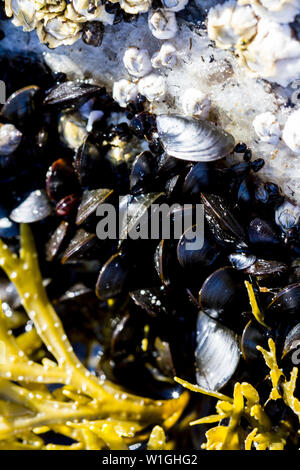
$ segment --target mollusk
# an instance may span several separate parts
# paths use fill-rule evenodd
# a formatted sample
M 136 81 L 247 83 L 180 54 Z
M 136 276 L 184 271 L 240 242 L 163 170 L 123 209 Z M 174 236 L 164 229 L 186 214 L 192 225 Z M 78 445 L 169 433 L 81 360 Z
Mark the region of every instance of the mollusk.
M 183 160 L 205 162 L 214 161 L 223 158 L 232 152 L 235 144 L 234 139 L 230 134 L 210 123 L 205 121 L 198 121 L 174 115 L 161 115 L 157 117 L 157 127 L 159 136 L 162 144 L 166 152 L 172 156 Z

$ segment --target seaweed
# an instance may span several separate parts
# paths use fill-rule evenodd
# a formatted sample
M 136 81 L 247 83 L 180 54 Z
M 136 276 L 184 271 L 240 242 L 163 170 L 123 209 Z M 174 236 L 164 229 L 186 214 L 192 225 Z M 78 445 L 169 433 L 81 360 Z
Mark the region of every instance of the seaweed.
M 282 419 L 278 424 L 274 425 L 268 415 L 266 407 L 270 401 L 283 400 L 284 404 L 294 412 L 300 423 L 300 401 L 294 395 L 298 373 L 298 367 L 293 367 L 289 381 L 277 364 L 275 342 L 270 338 L 268 342 L 269 351 L 257 346 L 270 370 L 269 377 L 272 387 L 267 401 L 262 405 L 259 394 L 253 385 L 245 382 L 241 383 L 237 382 L 234 387 L 233 398 L 218 392 L 207 391 L 196 385 L 191 384 L 181 379 L 176 377 L 176 381 L 189 390 L 213 397 L 218 399 L 216 406 L 217 414 L 209 416 L 190 422 L 191 426 L 202 424 L 219 423 L 218 426 L 210 428 L 206 433 L 207 442 L 202 445 L 202 449 L 213 450 L 284 450 L 288 440 L 295 433 L 290 421 Z M 247 421 L 246 434 L 242 424 L 243 418 Z M 228 420 L 228 424 L 219 424 L 224 420 Z
M 34 325 L 34 329 L 15 337 L 2 310 L 0 314 L 0 341 L 2 353 L 0 359 L 0 449 L 109 449 L 113 450 L 128 449 L 131 444 L 144 441 L 150 437 L 148 445 L 149 449 L 162 449 L 166 445 L 164 432 L 175 424 L 185 408 L 190 395 L 186 392 L 176 399 L 158 401 L 129 394 L 107 380 L 96 376 L 86 369 L 76 356 L 65 332 L 61 321 L 47 296 L 40 270 L 33 237 L 29 226 L 21 225 L 20 233 L 21 247 L 19 256 L 11 252 L 6 244 L 0 239 L 0 266 L 15 286 L 20 296 L 24 309 Z M 45 436 L 50 430 L 69 439 L 70 444 L 65 445 L 61 444 L 47 443 Z M 42 343 L 52 357 L 42 357 L 39 363 L 30 359 L 32 351 L 40 349 Z M 50 384 L 60 384 L 52 391 Z

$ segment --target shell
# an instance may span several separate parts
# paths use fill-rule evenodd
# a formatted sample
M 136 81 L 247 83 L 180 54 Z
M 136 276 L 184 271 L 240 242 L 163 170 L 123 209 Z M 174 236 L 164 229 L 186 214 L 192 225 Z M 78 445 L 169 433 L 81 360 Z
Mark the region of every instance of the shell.
M 265 17 L 274 21 L 281 23 L 289 23 L 293 21 L 295 17 L 300 11 L 300 0 L 268 0 L 270 1 L 262 0 L 240 0 L 237 2 L 241 5 L 250 4 L 253 8 L 255 14 L 261 17 Z
M 234 138 L 228 133 L 208 122 L 204 121 L 198 121 L 173 115 L 161 115 L 157 117 L 157 126 L 159 137 L 166 152 L 173 157 L 189 161 L 204 162 L 208 162 L 218 160 L 228 155 L 233 151 L 235 144 Z

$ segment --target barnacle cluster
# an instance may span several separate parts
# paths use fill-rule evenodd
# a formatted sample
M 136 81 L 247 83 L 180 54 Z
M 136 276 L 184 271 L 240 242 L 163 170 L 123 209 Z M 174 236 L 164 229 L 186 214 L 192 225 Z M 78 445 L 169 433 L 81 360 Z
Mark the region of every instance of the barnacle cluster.
M 60 45 L 72 45 L 80 38 L 84 23 L 95 21 L 107 24 L 112 24 L 113 20 L 113 15 L 108 14 L 100 0 L 74 0 L 70 1 L 62 0 L 18 0 L 14 1 L 10 0 L 5 0 L 5 10 L 8 17 L 13 17 L 12 22 L 17 26 L 22 26 L 24 31 L 33 31 L 35 28 L 41 42 L 47 44 L 50 48 L 54 48 Z
M 40 273 L 32 235 L 28 226 L 21 225 L 21 249 L 19 257 L 11 252 L 5 244 L 0 240 L 0 265 L 17 288 L 26 312 L 34 325 L 34 329 L 15 338 L 2 310 L 0 318 L 0 341 L 1 345 L 0 376 L 1 415 L 0 420 L 0 449 L 60 449 L 65 447 L 58 445 L 45 445 L 42 435 L 51 430 L 75 440 L 69 449 L 127 449 L 129 444 L 147 438 L 147 431 L 142 431 L 150 426 L 154 427 L 149 440 L 149 448 L 160 449 L 164 444 L 164 433 L 158 424 L 167 429 L 175 423 L 184 409 L 188 399 L 185 393 L 177 399 L 158 401 L 123 393 L 113 384 L 95 377 L 79 362 L 63 329 L 61 321 L 47 297 Z M 42 358 L 40 363 L 35 362 L 29 358 L 33 351 L 40 348 L 42 341 L 54 359 Z M 60 383 L 62 387 L 51 393 L 47 385 Z
M 249 74 L 255 77 L 261 77 L 269 81 L 278 83 L 283 86 L 287 86 L 290 82 L 298 77 L 300 70 L 300 42 L 296 37 L 290 24 L 300 9 L 299 1 L 288 1 L 231 0 L 210 9 L 208 16 L 208 36 L 215 41 L 217 46 L 224 49 L 233 48 L 238 57 L 240 62 L 246 69 Z

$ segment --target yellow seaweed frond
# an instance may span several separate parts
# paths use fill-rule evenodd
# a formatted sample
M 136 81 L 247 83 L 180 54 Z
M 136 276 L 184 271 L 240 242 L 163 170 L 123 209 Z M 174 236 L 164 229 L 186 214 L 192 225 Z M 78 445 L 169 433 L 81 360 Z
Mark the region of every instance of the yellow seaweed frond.
M 175 380 L 190 390 L 219 399 L 216 405 L 217 414 L 201 418 L 190 422 L 192 426 L 201 424 L 220 423 L 227 417 L 228 425 L 219 425 L 210 429 L 206 433 L 207 442 L 201 446 L 207 450 L 236 450 L 240 449 L 251 450 L 283 450 L 289 437 L 293 430 L 290 423 L 282 421 L 274 427 L 265 410 L 266 404 L 271 400 L 283 399 L 286 405 L 292 409 L 300 421 L 300 402 L 294 395 L 298 372 L 298 368 L 293 368 L 289 382 L 279 367 L 276 358 L 276 348 L 273 340 L 269 338 L 269 352 L 258 345 L 257 349 L 262 353 L 266 363 L 270 370 L 270 376 L 272 384 L 272 390 L 266 403 L 262 405 L 257 391 L 250 383 L 235 383 L 233 400 L 225 395 L 218 392 L 204 390 L 183 380 L 176 378 Z M 245 433 L 240 426 L 242 417 L 246 419 L 250 430 L 242 442 L 241 436 Z M 281 396 L 278 390 L 279 381 L 281 381 L 283 392 Z
M 175 399 L 159 401 L 124 393 L 119 388 L 108 381 L 101 380 L 89 372 L 77 358 L 60 320 L 47 296 L 40 271 L 32 233 L 27 225 L 21 225 L 21 248 L 19 257 L 11 252 L 0 239 L 0 265 L 17 289 L 25 311 L 34 324 L 33 330 L 15 338 L 2 311 L 0 313 L 0 345 L 4 345 L 0 360 L 0 448 L 15 449 L 24 448 L 53 449 L 64 449 L 66 446 L 45 445 L 42 436 L 46 430 L 57 432 L 74 440 L 68 449 L 126 449 L 131 442 L 136 442 L 142 431 L 150 426 L 159 425 L 166 429 L 174 424 L 180 416 L 188 401 L 188 393 L 184 392 L 181 396 Z M 42 358 L 41 363 L 35 362 L 30 359 L 32 352 L 40 348 L 42 342 L 52 355 L 54 360 Z M 61 388 L 50 393 L 47 384 L 61 384 Z M 145 430 L 144 440 L 148 436 Z

